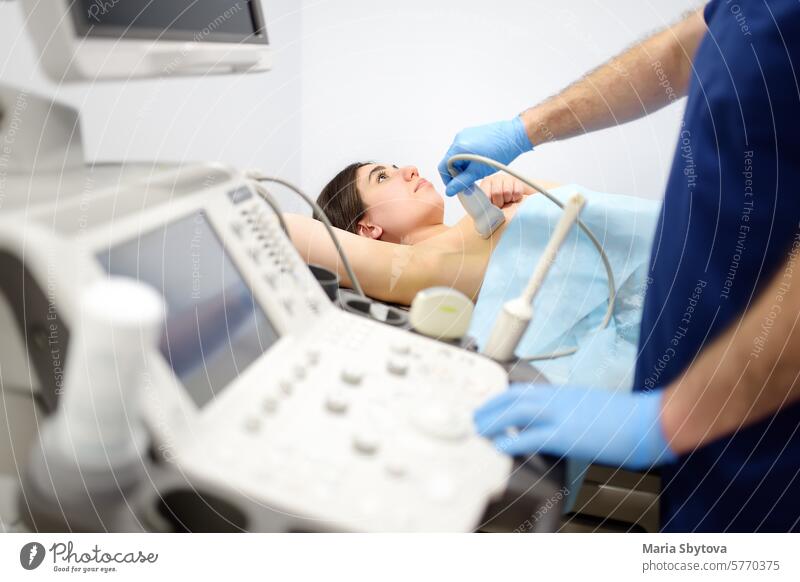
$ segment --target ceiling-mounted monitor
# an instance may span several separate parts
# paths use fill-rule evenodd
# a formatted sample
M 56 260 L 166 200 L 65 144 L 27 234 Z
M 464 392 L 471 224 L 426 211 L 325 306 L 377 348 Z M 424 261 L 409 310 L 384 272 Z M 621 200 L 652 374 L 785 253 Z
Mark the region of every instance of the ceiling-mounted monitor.
M 269 42 L 261 0 L 21 0 L 27 16 L 27 26 L 42 56 L 41 61 L 44 69 L 55 82 L 79 80 L 86 81 L 113 79 L 148 78 L 164 76 L 251 72 L 268 70 L 271 64 Z

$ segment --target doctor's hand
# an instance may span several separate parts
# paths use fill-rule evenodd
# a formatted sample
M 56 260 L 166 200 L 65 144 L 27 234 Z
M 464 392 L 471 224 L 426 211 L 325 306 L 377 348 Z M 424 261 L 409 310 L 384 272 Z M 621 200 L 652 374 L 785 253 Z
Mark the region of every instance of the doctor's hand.
M 520 180 L 502 172 L 498 172 L 487 177 L 482 180 L 479 185 L 494 205 L 501 208 L 514 203 L 520 202 L 524 196 L 532 194 L 535 190 Z
M 641 469 L 676 460 L 663 435 L 660 420 L 662 391 L 630 393 L 614 392 L 600 389 L 523 384 L 512 384 L 508 391 L 490 400 L 477 410 L 474 417 L 477 430 L 482 435 L 493 440 L 497 449 L 512 456 L 545 453 L 634 469 Z
M 456 178 L 452 178 L 448 170 L 447 162 L 450 157 L 457 154 L 468 153 L 485 156 L 507 165 L 523 153 L 533 149 L 522 120 L 518 116 L 509 121 L 503 121 L 465 129 L 458 133 L 438 167 L 441 176 L 446 186 L 446 195 L 453 196 L 478 180 L 497 171 L 496 169 L 476 162 L 459 161 L 454 164 L 459 173 Z

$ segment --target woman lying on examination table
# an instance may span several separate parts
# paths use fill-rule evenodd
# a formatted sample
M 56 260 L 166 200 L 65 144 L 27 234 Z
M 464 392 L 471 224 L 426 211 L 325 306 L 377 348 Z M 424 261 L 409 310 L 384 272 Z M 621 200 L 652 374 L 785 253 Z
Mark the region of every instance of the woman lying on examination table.
M 397 167 L 389 164 L 356 163 L 348 166 L 336 175 L 322 191 L 317 201 L 331 221 L 365 293 L 375 299 L 408 305 L 418 291 L 431 286 L 448 286 L 459 290 L 475 300 L 479 293 L 492 252 L 524 199 L 535 191 L 521 181 L 498 173 L 483 180 L 480 185 L 506 216 L 506 222 L 486 241 L 475 232 L 472 219 L 467 215 L 453 226 L 444 224 L 444 197 L 412 166 Z M 351 286 L 347 275 L 322 224 L 315 220 L 297 215 L 288 215 L 287 221 L 294 244 L 307 262 L 321 265 L 338 272 L 344 286 Z M 542 183 L 551 189 L 556 184 Z
M 452 226 L 444 223 L 444 197 L 412 166 L 399 167 L 390 164 L 354 163 L 341 170 L 322 190 L 317 201 L 331 221 L 365 293 L 378 300 L 408 305 L 419 290 L 434 286 L 447 286 L 460 290 L 475 301 L 485 287 L 489 260 L 507 270 L 494 276 L 511 276 L 507 269 L 528 269 L 518 275 L 526 280 L 533 269 L 523 264 L 523 258 L 535 261 L 536 245 L 547 243 L 548 231 L 560 217 L 560 209 L 526 184 L 504 173 L 496 173 L 478 183 L 491 201 L 504 212 L 507 221 L 488 239 L 482 239 L 475 230 L 471 217 L 467 215 Z M 647 261 L 657 208 L 654 202 L 638 198 L 593 192 L 585 188 L 536 181 L 564 202 L 576 190 L 587 196 L 587 206 L 582 216 L 602 242 L 614 264 L 618 288 L 636 263 Z M 350 282 L 323 224 L 306 216 L 288 215 L 287 221 L 294 244 L 307 262 L 319 264 L 337 272 L 346 287 Z M 602 299 L 607 296 L 605 273 L 595 250 L 589 246 L 587 236 L 575 232 L 575 245 L 565 244 L 561 253 L 570 262 L 567 285 L 581 285 L 575 278 L 578 272 L 598 285 Z M 498 248 L 504 253 L 504 265 L 495 255 Z M 499 243 L 508 231 L 509 235 L 503 246 Z

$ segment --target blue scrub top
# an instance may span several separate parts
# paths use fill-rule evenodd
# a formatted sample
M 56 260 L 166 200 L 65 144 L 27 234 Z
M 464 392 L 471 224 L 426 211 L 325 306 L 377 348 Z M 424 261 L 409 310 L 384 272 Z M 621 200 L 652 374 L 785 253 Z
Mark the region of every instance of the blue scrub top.
M 711 1 L 704 11 L 709 30 L 696 53 L 687 104 L 651 256 L 649 282 L 643 316 L 635 386 L 645 390 L 667 385 L 689 366 L 693 358 L 730 325 L 735 325 L 774 275 L 781 276 L 787 285 L 800 285 L 800 259 L 792 272 L 781 269 L 791 251 L 800 255 L 800 4 L 799 0 Z M 800 403 L 726 438 L 720 439 L 664 468 L 661 503 L 663 531 L 800 531 Z M 770 336 L 770 320 L 765 320 L 761 333 L 753 339 L 752 360 L 766 344 L 782 340 Z M 776 313 L 776 317 L 796 317 L 794 313 Z

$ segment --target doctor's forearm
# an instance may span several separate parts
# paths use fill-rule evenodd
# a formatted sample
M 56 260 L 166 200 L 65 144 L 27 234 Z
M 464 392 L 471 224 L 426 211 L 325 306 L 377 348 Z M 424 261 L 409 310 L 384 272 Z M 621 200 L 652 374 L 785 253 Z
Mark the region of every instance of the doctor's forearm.
M 750 309 L 703 352 L 685 374 L 669 387 L 663 399 L 662 428 L 674 452 L 685 453 L 749 424 L 756 422 L 800 399 L 800 275 L 799 246 L 795 246 L 787 260 Z
M 701 9 L 690 14 L 674 25 L 657 33 L 623 52 L 559 93 L 522 114 L 531 143 L 535 146 L 545 142 L 558 140 L 623 123 L 646 115 L 685 95 L 691 71 L 691 61 L 695 51 L 706 30 Z

